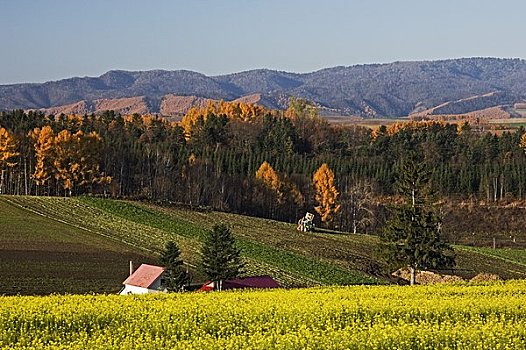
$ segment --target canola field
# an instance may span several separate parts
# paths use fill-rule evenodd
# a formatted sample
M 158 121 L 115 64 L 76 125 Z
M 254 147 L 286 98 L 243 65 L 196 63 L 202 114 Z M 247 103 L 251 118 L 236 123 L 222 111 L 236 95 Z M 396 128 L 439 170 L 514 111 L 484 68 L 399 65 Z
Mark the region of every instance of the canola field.
M 143 296 L 92 295 L 54 295 L 42 297 L 0 297 L 0 349 L 280 349 L 526 349 L 526 281 L 509 281 L 483 285 L 462 284 L 407 287 L 386 286 L 321 287 L 309 289 L 172 294 L 159 294 Z

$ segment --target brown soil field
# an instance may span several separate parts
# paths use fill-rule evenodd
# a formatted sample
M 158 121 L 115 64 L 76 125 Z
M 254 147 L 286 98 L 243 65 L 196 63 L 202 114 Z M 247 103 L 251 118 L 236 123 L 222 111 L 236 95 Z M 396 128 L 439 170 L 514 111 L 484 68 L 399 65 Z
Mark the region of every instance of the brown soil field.
M 12 205 L 4 201 L 0 201 L 0 295 L 66 293 L 83 293 L 90 292 L 114 293 L 119 291 L 128 273 L 129 261 L 155 262 L 155 258 L 137 249 L 101 238 L 69 225 L 43 217 L 39 215 Z

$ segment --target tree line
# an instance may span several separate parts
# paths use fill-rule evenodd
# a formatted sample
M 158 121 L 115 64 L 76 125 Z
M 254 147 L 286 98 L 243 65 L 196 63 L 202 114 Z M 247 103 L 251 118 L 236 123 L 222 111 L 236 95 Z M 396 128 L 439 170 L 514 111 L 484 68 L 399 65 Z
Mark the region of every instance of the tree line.
M 181 203 L 293 222 L 309 211 L 316 210 L 325 224 L 351 231 L 361 230 L 370 224 L 371 198 L 395 195 L 395 171 L 409 155 L 430 169 L 429 179 L 439 196 L 483 199 L 489 201 L 526 198 L 526 140 L 524 129 L 498 134 L 472 129 L 468 123 L 458 125 L 439 122 L 410 122 L 378 127 L 375 131 L 365 127 L 332 125 L 318 115 L 316 108 L 304 100 L 292 99 L 287 110 L 277 111 L 246 103 L 209 103 L 206 107 L 192 108 L 179 122 L 160 117 L 136 115 L 125 116 L 109 111 L 99 115 L 69 116 L 47 116 L 37 112 L 12 111 L 0 113 L 0 191 L 7 194 L 58 195 L 103 194 L 118 198 L 137 198 Z

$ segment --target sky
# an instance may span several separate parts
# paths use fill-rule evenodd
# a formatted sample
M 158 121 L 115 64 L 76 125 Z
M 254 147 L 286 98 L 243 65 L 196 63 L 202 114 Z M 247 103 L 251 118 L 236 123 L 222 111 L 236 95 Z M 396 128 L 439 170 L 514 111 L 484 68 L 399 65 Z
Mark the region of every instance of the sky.
M 168 70 L 188 69 L 210 75 L 219 75 L 253 69 L 264 68 L 294 72 L 309 72 L 332 66 L 470 57 L 526 58 L 526 0 L 264 0 L 49 0 L 0 0 L 0 84 L 27 82 L 41 82 L 77 76 L 98 76 L 112 69 L 137 70 L 163 69 Z

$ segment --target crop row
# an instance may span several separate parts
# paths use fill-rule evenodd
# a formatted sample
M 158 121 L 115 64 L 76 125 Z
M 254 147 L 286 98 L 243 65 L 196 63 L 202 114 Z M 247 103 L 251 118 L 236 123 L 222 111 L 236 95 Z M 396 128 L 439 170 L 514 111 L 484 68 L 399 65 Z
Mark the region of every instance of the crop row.
M 245 256 L 253 260 L 271 265 L 280 270 L 296 276 L 303 276 L 305 286 L 312 283 L 321 284 L 351 284 L 360 283 L 373 284 L 378 283 L 376 279 L 370 278 L 362 273 L 341 269 L 327 262 L 313 259 L 265 244 L 261 243 L 242 235 L 238 235 L 237 244 Z M 198 240 L 202 240 L 206 233 L 206 227 L 180 218 L 146 206 L 122 201 L 109 201 L 84 197 L 81 201 L 97 207 L 124 219 L 143 225 L 155 228 L 181 236 Z M 206 214 L 201 216 L 200 223 L 206 222 L 208 218 Z M 244 217 L 232 215 L 228 217 L 235 219 Z M 281 222 L 277 224 L 284 226 Z M 265 269 L 261 271 L 268 273 Z
M 25 197 L 16 196 L 14 197 L 5 197 L 9 202 L 46 217 L 94 234 L 138 248 L 151 254 L 156 254 L 168 240 L 174 240 L 179 244 L 185 261 L 195 267 L 199 262 L 199 250 L 207 228 L 164 213 L 160 210 L 155 210 L 147 206 L 123 201 L 114 201 L 91 198 Z M 323 261 L 306 257 L 267 245 L 239 235 L 237 242 L 247 262 L 248 274 L 271 274 L 285 286 L 306 286 L 324 284 L 376 283 L 376 281 L 361 274 L 342 269 Z

